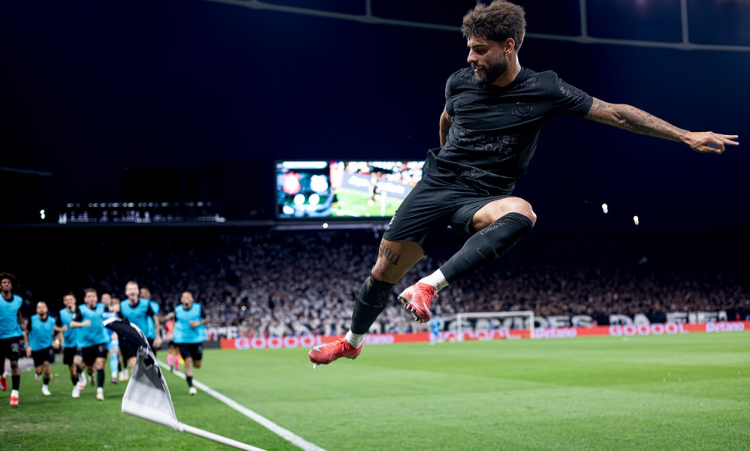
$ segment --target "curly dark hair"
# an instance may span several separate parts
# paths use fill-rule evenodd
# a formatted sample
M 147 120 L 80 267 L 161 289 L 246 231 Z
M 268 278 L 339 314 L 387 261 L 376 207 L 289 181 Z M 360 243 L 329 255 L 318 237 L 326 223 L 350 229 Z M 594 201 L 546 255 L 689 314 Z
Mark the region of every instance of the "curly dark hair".
M 525 13 L 522 7 L 503 0 L 495 0 L 489 5 L 480 3 L 464 16 L 462 24 L 462 33 L 465 38 L 479 37 L 501 43 L 510 38 L 514 39 L 516 52 L 520 50 L 525 34 Z

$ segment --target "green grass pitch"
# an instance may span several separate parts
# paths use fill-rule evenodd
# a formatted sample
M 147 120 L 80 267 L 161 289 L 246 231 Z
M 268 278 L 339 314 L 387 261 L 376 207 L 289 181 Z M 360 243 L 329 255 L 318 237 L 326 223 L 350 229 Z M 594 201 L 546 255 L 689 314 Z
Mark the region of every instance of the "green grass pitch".
M 304 349 L 285 350 L 206 351 L 204 368 L 195 372 L 198 380 L 325 450 L 750 450 L 750 333 L 739 333 L 617 338 L 600 337 L 542 341 L 533 340 L 367 346 L 357 361 L 344 360 L 312 370 Z M 55 363 L 51 397 L 41 396 L 41 386 L 28 371 L 22 377 L 19 408 L 7 406 L 9 392 L 3 393 L 0 409 L 0 450 L 160 449 L 173 450 L 223 449 L 217 444 L 120 413 L 120 403 L 125 384 L 105 385 L 106 402 L 96 402 L 91 385 L 76 399 L 70 398 L 71 384 L 62 365 Z M 182 422 L 269 450 L 299 449 L 203 392 L 190 398 L 184 381 L 166 373 L 178 417 Z

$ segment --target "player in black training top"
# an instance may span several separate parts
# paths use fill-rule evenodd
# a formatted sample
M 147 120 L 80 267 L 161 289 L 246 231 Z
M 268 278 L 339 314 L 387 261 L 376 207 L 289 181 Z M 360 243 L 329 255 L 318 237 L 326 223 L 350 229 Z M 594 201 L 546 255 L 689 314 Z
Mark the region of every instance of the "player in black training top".
M 727 145 L 737 145 L 736 136 L 683 130 L 632 106 L 601 101 L 566 83 L 552 71 L 536 72 L 520 66 L 518 55 L 525 33 L 524 10 L 517 5 L 499 0 L 488 6 L 480 3 L 463 18 L 462 31 L 467 40 L 470 68 L 461 69 L 450 76 L 446 85 L 446 105 L 440 119 L 440 149 L 428 152 L 422 179 L 400 206 L 384 234 L 375 266 L 363 286 L 355 304 L 351 328 L 345 337 L 335 342 L 313 348 L 308 355 L 313 364 L 327 364 L 341 357 L 354 358 L 360 354 L 364 336 L 389 301 L 392 287 L 431 248 L 448 225 L 467 240 L 463 248 L 434 273 L 422 279 L 399 295 L 400 300 L 418 322 L 427 322 L 431 316 L 429 308 L 438 291 L 459 278 L 475 271 L 507 252 L 535 223 L 537 217 L 528 202 L 511 194 L 516 181 L 524 175 L 542 134 L 551 119 L 560 115 L 573 115 L 609 124 L 634 132 L 685 143 L 697 153 L 722 153 Z

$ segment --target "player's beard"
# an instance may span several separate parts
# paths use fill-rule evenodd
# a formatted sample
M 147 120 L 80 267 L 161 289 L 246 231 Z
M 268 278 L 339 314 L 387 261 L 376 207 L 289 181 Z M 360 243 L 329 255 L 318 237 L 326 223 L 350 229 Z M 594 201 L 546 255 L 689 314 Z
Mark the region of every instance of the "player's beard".
M 496 62 L 494 62 L 487 66 L 473 66 L 482 68 L 483 70 L 479 72 L 475 72 L 475 80 L 477 84 L 483 87 L 486 87 L 491 84 L 506 72 L 508 65 L 505 59 L 501 58 Z

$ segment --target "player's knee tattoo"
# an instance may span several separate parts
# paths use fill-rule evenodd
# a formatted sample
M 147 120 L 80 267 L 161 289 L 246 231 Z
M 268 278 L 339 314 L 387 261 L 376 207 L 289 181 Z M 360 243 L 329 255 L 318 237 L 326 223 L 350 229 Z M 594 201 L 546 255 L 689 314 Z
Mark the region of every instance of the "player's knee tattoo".
M 383 255 L 389 262 L 395 266 L 398 265 L 401 255 L 397 253 L 386 245 L 384 242 L 381 242 L 380 251 Z

